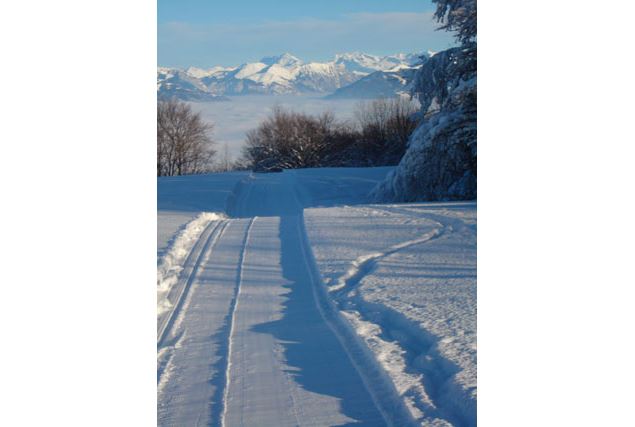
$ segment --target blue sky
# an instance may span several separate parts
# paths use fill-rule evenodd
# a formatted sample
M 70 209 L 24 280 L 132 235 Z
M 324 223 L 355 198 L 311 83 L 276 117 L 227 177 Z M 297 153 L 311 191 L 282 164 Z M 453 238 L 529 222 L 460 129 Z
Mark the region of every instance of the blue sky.
M 438 25 L 432 20 L 433 4 L 428 0 L 324 0 L 320 1 L 288 0 L 158 0 L 158 65 L 173 67 L 231 65 L 255 61 L 265 56 L 289 52 L 305 60 L 329 60 L 336 52 L 359 51 L 381 55 L 399 52 L 416 52 L 428 50 L 442 50 L 454 45 L 453 37 L 449 33 L 434 30 Z

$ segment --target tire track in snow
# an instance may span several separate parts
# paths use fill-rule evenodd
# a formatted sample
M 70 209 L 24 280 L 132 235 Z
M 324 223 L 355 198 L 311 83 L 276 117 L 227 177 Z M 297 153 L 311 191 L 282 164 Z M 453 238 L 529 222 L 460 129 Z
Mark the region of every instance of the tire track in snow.
M 192 248 L 186 259 L 185 263 L 177 284 L 178 289 L 175 289 L 179 296 L 168 315 L 163 317 L 158 331 L 157 342 L 157 386 L 159 392 L 165 386 L 166 376 L 164 374 L 170 365 L 173 356 L 174 346 L 180 341 L 184 331 L 181 331 L 175 334 L 172 331 L 176 320 L 182 311 L 186 300 L 189 294 L 189 289 L 196 278 L 200 267 L 220 238 L 229 222 L 228 220 L 222 220 L 208 225 Z M 169 332 L 174 334 L 168 341 Z M 192 259 L 196 259 L 193 264 Z
M 231 383 L 231 359 L 236 311 L 239 301 L 241 286 L 243 280 L 244 262 L 246 255 L 250 234 L 253 225 L 258 217 L 253 217 L 250 221 L 245 234 L 239 259 L 239 267 L 237 272 L 235 292 L 232 300 L 230 304 L 229 317 L 229 331 L 227 339 L 227 349 L 225 357 L 226 363 L 224 374 L 224 381 L 222 405 L 222 409 L 220 419 L 220 425 L 225 427 L 228 404 L 228 394 Z M 252 189 L 250 185 L 249 191 Z
M 197 275 L 200 266 L 208 250 L 211 250 L 229 222 L 226 220 L 222 220 L 208 225 L 190 252 L 184 264 L 184 268 L 182 272 L 175 290 L 177 297 L 171 311 L 160 321 L 157 333 L 157 348 L 163 347 L 165 339 L 181 309 L 190 287 Z

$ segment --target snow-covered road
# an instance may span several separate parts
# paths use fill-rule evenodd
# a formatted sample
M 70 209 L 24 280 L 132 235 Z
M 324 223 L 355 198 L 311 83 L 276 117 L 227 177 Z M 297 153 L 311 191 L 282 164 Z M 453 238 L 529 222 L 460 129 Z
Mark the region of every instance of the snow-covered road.
M 328 177 L 286 173 L 245 175 L 234 187 L 225 207 L 228 216 L 210 216 L 179 270 L 179 280 L 168 288 L 166 308 L 158 317 L 158 423 L 163 426 L 209 425 L 218 426 L 314 426 L 363 425 L 367 426 L 448 425 L 447 420 L 433 416 L 423 419 L 415 414 L 392 377 L 360 335 L 355 320 L 347 318 L 323 282 L 323 267 L 316 262 L 305 225 L 304 208 L 316 199 L 310 189 L 322 194 L 336 194 L 355 203 L 355 191 L 365 193 L 373 180 L 356 176 L 355 184 L 324 192 L 319 189 L 332 184 Z M 386 244 L 389 250 L 369 257 L 372 262 L 389 257 L 398 250 L 435 238 L 441 230 L 433 227 L 404 246 Z M 341 295 L 351 283 L 359 284 L 360 276 L 342 280 Z M 341 200 L 321 200 L 321 205 L 340 204 Z
M 303 234 L 302 211 L 288 175 L 278 174 L 247 180 L 241 189 L 233 210 L 233 219 L 220 221 L 201 237 L 207 241 L 201 262 L 190 273 L 191 285 L 182 302 L 174 305 L 174 320 L 169 331 L 159 335 L 160 360 L 159 379 L 159 422 L 163 425 L 208 425 L 285 426 L 308 425 L 325 426 L 361 422 L 365 425 L 386 425 L 386 421 L 334 329 L 326 320 L 318 304 Z

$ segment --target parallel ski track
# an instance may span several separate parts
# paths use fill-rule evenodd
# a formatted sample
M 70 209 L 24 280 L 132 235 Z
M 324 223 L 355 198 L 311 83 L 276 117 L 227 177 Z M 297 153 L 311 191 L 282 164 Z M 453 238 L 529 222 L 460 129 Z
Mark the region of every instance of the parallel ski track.
M 243 281 L 244 263 L 251 230 L 253 225 L 258 217 L 251 218 L 251 219 L 247 228 L 241 249 L 239 261 L 239 269 L 237 273 L 236 285 L 233 298 L 230 305 L 230 320 L 226 358 L 225 381 L 223 393 L 221 425 L 226 426 L 226 418 L 228 407 L 228 395 L 231 382 L 231 368 L 232 362 L 231 357 L 233 345 L 233 339 L 236 313 L 240 295 L 241 287 Z M 251 185 L 249 189 L 251 191 Z
M 198 273 L 198 270 L 208 250 L 212 250 L 218 239 L 229 222 L 228 220 L 221 220 L 209 224 L 203 232 L 188 255 L 184 264 L 185 268 L 182 271 L 177 284 L 177 296 L 176 301 L 171 311 L 163 319 L 159 326 L 157 334 L 157 348 L 162 347 L 163 342 L 179 313 L 186 298 L 188 292 Z
M 297 232 L 301 242 L 301 254 L 311 285 L 314 302 L 323 320 L 336 337 L 361 378 L 364 385 L 387 425 L 392 426 L 408 426 L 416 424 L 384 369 L 377 362 L 369 349 L 359 339 L 348 323 L 339 313 L 337 297 L 355 287 L 377 261 L 404 248 L 438 238 L 447 231 L 453 231 L 452 226 L 427 217 L 441 226 L 417 239 L 392 246 L 382 253 L 371 254 L 353 263 L 354 268 L 341 278 L 343 286 L 329 295 L 326 287 L 323 283 L 312 252 L 306 231 L 303 212 L 299 211 L 297 226 Z M 174 291 L 178 295 L 171 311 L 161 320 L 157 335 L 157 345 L 160 349 L 182 310 L 190 288 L 197 277 L 200 266 L 213 250 L 228 225 L 233 219 L 212 222 L 205 229 L 189 253 Z M 240 252 L 235 287 L 228 315 L 229 327 L 225 358 L 225 364 L 220 416 L 215 422 L 225 427 L 228 408 L 229 389 L 232 383 L 231 377 L 233 342 L 236 315 L 243 281 L 244 265 L 252 228 L 258 216 L 250 217 Z M 245 189 L 241 192 L 243 196 L 236 204 L 240 209 L 235 212 L 239 218 L 247 213 L 247 202 L 254 186 L 248 181 Z M 381 211 L 411 216 L 416 216 L 411 212 L 397 208 L 390 209 L 373 206 L 372 208 Z M 300 207 L 297 190 L 294 186 L 293 195 Z

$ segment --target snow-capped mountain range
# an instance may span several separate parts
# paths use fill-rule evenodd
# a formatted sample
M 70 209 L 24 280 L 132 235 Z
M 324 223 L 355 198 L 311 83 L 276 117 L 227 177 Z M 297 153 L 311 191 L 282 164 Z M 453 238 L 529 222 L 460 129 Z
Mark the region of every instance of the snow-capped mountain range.
M 337 89 L 331 94 L 326 97 L 329 99 L 339 99 L 350 98 L 367 99 L 387 97 L 409 94 L 411 89 L 415 74 L 422 65 L 416 65 L 412 67 L 403 67 L 398 69 L 385 71 L 376 71 L 346 86 Z
M 236 67 L 224 67 L 218 66 L 207 69 L 191 67 L 184 70 L 173 68 L 159 67 L 157 71 L 157 93 L 159 98 L 169 98 L 174 97 L 185 100 L 210 101 L 226 99 L 223 95 L 266 94 L 291 94 L 314 93 L 329 94 L 348 86 L 368 76 L 375 75 L 371 82 L 350 93 L 365 92 L 364 87 L 372 91 L 372 81 L 376 80 L 380 84 L 384 83 L 381 73 L 410 76 L 408 71 L 418 67 L 432 54 L 402 54 L 378 56 L 355 52 L 335 55 L 333 61 L 323 62 L 305 62 L 289 53 L 263 58 L 259 62 L 246 63 Z M 396 90 L 403 89 L 401 84 L 393 86 Z M 383 84 L 382 93 L 388 89 Z M 362 93 L 363 97 L 373 97 Z

